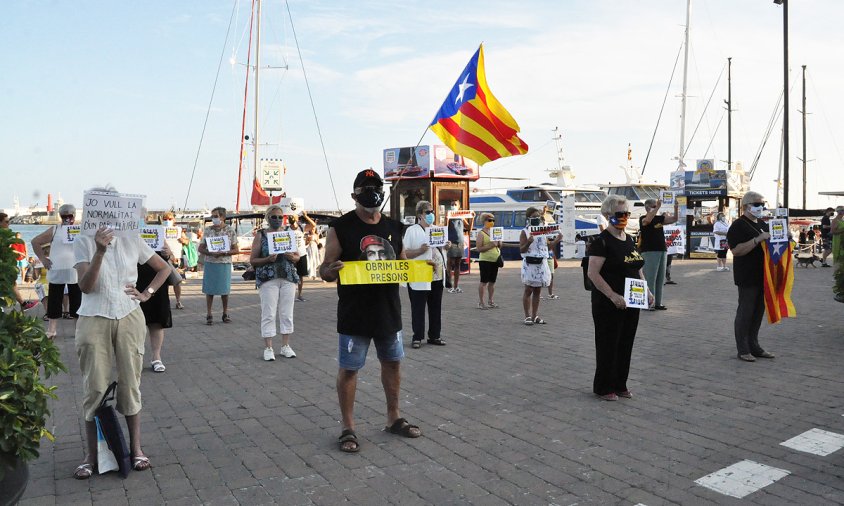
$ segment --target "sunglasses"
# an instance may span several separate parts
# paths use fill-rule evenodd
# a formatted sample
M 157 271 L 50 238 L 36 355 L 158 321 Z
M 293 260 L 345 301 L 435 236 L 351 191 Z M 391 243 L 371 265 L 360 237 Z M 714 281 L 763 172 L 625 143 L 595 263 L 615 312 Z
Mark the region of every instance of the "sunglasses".
M 68 219 L 73 218 L 76 216 L 72 215 L 61 215 L 59 216 L 63 219 Z
M 629 217 L 631 214 L 631 212 L 627 211 L 619 211 L 614 213 L 615 218 L 619 218 Z
M 434 214 L 434 211 L 432 210 L 425 210 L 427 211 L 423 211 L 423 213 L 421 213 L 427 215 Z
M 495 221 L 495 219 L 488 219 L 484 220 L 487 222 L 491 222 L 494 223 Z
M 354 194 L 358 195 L 366 191 L 381 191 L 383 190 L 383 186 L 363 186 L 365 187 L 360 187 L 354 188 Z
M 765 207 L 765 203 L 763 202 L 758 202 L 750 204 L 752 206 L 760 206 Z

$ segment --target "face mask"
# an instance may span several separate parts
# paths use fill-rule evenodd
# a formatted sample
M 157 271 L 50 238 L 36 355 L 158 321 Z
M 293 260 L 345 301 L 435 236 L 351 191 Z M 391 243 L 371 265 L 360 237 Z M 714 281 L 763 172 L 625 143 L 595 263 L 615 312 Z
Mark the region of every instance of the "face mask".
M 360 205 L 368 210 L 378 209 L 382 204 L 384 200 L 384 194 L 383 190 L 368 189 L 364 189 L 361 193 L 356 195 L 356 200 Z
M 529 225 L 532 226 L 539 226 L 541 223 L 541 218 L 537 217 L 531 217 L 529 220 Z
M 220 218 L 216 217 L 212 217 L 212 221 L 211 219 L 213 225 L 218 226 L 222 223 L 221 222 Z
M 608 220 L 611 225 L 620 230 L 624 230 L 626 227 L 628 221 L 628 217 L 619 218 L 612 216 Z
M 719 216 L 718 219 L 718 221 L 723 221 L 721 222 L 725 221 L 725 217 L 723 216 Z
M 280 228 L 282 224 L 283 220 L 283 218 L 281 217 L 271 216 L 268 218 L 268 222 L 271 228 L 276 229 Z
M 173 227 L 174 225 L 174 221 L 170 220 L 164 220 L 162 224 L 166 227 Z
M 764 206 L 749 206 L 749 208 L 748 209 L 751 215 L 757 218 L 762 218 L 763 216 L 764 210 Z
M 434 215 L 432 214 L 426 214 L 424 218 L 426 223 L 429 225 L 430 225 L 434 223 Z

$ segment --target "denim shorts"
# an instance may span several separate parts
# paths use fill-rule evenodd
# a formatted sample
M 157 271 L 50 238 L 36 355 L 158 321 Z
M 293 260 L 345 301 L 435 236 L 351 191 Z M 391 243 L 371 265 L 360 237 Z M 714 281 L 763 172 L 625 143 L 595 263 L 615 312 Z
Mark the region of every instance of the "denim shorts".
M 384 361 L 400 361 L 404 356 L 402 340 L 402 332 L 398 331 L 394 337 L 377 339 L 370 337 L 339 334 L 339 352 L 338 359 L 340 368 L 348 370 L 358 370 L 363 368 L 371 341 L 374 341 L 379 360 Z

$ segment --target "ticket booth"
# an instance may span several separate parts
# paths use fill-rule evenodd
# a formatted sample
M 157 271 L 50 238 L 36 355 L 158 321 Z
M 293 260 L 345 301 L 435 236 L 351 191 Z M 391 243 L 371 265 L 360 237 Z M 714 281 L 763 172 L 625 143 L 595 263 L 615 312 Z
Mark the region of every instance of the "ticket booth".
M 439 226 L 447 226 L 447 219 L 452 203 L 457 203 L 458 210 L 469 210 L 469 183 L 478 179 L 479 173 L 477 164 L 454 153 L 444 145 L 425 146 L 384 149 L 384 181 L 391 183 L 389 210 L 390 216 L 408 225 L 415 223 L 416 206 L 419 201 L 425 200 L 431 202 L 435 213 L 435 224 Z M 468 255 L 469 235 L 473 220 L 467 220 L 468 226 L 464 231 L 466 248 L 464 265 L 460 271 L 468 273 L 469 269 Z

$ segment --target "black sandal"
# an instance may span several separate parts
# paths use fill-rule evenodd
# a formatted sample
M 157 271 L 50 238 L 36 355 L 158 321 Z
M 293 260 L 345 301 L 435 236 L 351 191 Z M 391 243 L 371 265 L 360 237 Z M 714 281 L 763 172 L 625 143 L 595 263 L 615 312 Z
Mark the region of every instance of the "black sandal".
M 435 338 L 437 339 L 427 339 L 427 343 L 433 345 L 439 346 L 443 346 L 447 344 L 439 338 Z
M 222 317 L 222 321 L 225 323 L 231 323 L 232 320 L 231 319 L 227 313 L 223 313 Z
M 399 418 L 394 421 L 392 425 L 385 427 L 385 431 L 395 434 L 410 438 L 417 438 L 421 436 L 421 431 L 418 426 L 410 424 L 405 418 Z M 414 428 L 418 432 L 413 432 Z
M 357 437 L 355 431 L 351 429 L 344 429 L 338 439 L 339 443 L 339 447 L 340 451 L 348 453 L 356 453 L 360 450 L 360 446 L 357 440 Z M 354 446 L 347 446 L 347 443 L 350 443 Z
M 211 315 L 207 315 L 206 318 L 206 325 L 210 326 L 213 325 L 213 318 Z

